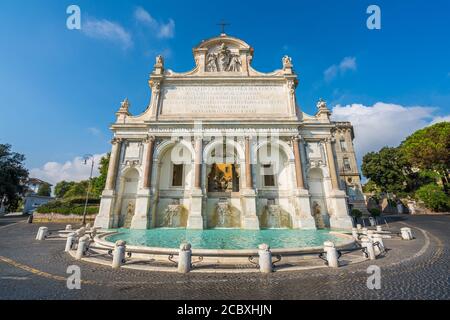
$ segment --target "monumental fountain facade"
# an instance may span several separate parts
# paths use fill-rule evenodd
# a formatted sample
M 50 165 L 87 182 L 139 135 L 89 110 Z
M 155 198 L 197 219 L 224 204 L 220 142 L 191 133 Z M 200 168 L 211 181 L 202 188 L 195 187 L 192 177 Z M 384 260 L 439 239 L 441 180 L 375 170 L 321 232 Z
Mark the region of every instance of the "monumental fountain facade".
M 282 57 L 280 69 L 270 73 L 262 73 L 252 69 L 253 48 L 240 39 L 221 34 L 220 36 L 203 41 L 193 49 L 195 68 L 187 73 L 178 73 L 165 68 L 163 57 L 158 56 L 150 77 L 151 100 L 144 113 L 134 116 L 130 114 L 128 100 L 122 102 L 115 122 L 111 127 L 114 135 L 107 179 L 95 225 L 104 228 L 118 228 L 145 229 L 162 227 L 195 229 L 226 228 L 258 229 L 263 228 L 352 228 L 349 207 L 364 204 L 353 145 L 353 129 L 350 123 L 337 123 L 330 120 L 331 113 L 324 101 L 318 101 L 316 115 L 305 115 L 297 103 L 295 92 L 298 82 L 290 56 Z

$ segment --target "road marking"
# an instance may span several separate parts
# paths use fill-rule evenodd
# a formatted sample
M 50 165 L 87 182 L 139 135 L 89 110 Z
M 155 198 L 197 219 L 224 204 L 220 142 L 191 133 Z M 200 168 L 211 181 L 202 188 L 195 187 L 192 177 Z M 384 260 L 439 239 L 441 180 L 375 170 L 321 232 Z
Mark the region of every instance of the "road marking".
M 60 276 L 51 274 L 34 268 L 20 263 L 6 257 L 0 256 L 0 261 L 1 261 L 8 264 L 20 269 L 24 270 L 33 274 L 39 276 L 57 281 L 62 281 L 66 282 L 68 278 Z M 95 284 L 95 281 L 81 280 L 82 285 L 83 284 Z
M 1 226 L 0 229 L 3 229 L 17 224 L 26 222 L 26 220 L 22 220 L 20 221 L 8 224 L 4 226 Z
M 28 280 L 30 279 L 29 277 L 25 277 L 9 276 L 2 276 L 0 279 L 5 280 Z

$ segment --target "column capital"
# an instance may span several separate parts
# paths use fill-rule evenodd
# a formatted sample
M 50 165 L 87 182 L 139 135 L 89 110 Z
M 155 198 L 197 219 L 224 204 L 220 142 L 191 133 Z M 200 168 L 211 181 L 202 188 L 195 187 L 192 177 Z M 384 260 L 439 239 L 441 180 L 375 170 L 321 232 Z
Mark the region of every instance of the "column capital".
M 327 137 L 322 140 L 326 143 L 329 143 L 330 144 L 335 142 L 336 140 L 334 137 L 330 136 L 331 137 Z
M 115 145 L 116 144 L 122 143 L 124 139 L 122 138 L 114 137 L 113 139 L 112 137 L 111 144 Z
M 154 142 L 156 139 L 156 137 L 152 135 L 148 135 L 143 139 L 143 143 L 147 143 Z

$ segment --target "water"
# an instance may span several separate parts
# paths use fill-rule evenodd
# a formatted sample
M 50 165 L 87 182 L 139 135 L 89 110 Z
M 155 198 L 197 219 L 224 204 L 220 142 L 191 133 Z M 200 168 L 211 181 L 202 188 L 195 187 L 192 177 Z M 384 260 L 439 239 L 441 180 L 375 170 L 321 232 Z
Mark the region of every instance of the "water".
M 167 228 L 159 228 L 155 229 L 141 230 L 119 229 L 119 234 L 107 237 L 108 241 L 114 242 L 118 240 L 124 240 L 131 245 L 140 245 L 152 247 L 173 248 L 178 248 L 181 242 L 187 241 L 192 244 L 193 249 L 256 249 L 258 245 L 264 243 L 269 244 L 271 248 L 290 248 L 322 246 L 325 241 L 329 240 L 337 244 L 341 243 L 343 239 L 330 234 L 328 230 L 308 230 L 286 229 L 247 230 L 237 229 L 218 229 L 196 230 L 189 230 L 182 228 L 177 229 Z

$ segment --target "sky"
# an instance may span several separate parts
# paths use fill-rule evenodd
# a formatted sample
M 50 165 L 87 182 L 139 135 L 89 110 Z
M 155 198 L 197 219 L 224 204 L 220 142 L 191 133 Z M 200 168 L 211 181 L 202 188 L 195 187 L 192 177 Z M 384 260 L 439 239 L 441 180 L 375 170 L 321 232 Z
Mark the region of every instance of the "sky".
M 0 8 L 0 143 L 10 143 L 15 151 L 25 154 L 30 175 L 55 183 L 61 180 L 79 180 L 88 178 L 90 167 L 83 164 L 81 157 L 86 154 L 94 154 L 96 161 L 110 149 L 111 133 L 109 129 L 122 100 L 126 97 L 131 101 L 131 113 L 140 114 L 151 100 L 147 81 L 157 54 L 165 56 L 165 67 L 179 72 L 191 70 L 194 65 L 191 49 L 202 40 L 219 35 L 221 28 L 217 25 L 223 18 L 231 25 L 226 28 L 227 34 L 240 38 L 249 43 L 255 50 L 252 66 L 259 71 L 267 72 L 281 68 L 281 58 L 286 54 L 291 57 L 300 82 L 296 92 L 298 105 L 306 113 L 315 114 L 317 99 L 324 98 L 333 112 L 333 119 L 351 121 L 355 129 L 355 145 L 359 162 L 365 153 L 378 150 L 385 145 L 395 146 L 414 131 L 436 122 L 450 121 L 450 2 L 445 0 L 399 0 L 281 1 L 249 1 L 231 2 L 150 0 L 146 1 L 125 1 L 1 0 Z M 81 30 L 69 30 L 66 25 L 68 7 L 73 4 L 79 6 L 81 13 Z M 374 3 L 381 9 L 381 30 L 368 30 L 366 23 L 370 15 L 365 11 Z

